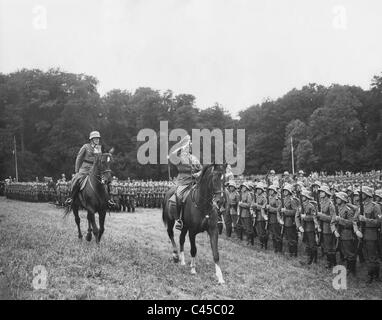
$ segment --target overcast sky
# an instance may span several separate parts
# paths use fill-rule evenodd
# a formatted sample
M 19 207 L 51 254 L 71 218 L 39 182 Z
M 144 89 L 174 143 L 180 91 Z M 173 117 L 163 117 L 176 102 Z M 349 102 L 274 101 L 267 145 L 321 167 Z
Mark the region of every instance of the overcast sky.
M 298 88 L 310 82 L 328 85 L 332 83 L 353 84 L 368 88 L 373 75 L 382 73 L 382 1 L 337 1 L 325 0 L 315 1 L 201 0 L 0 0 L 0 72 L 7 73 L 22 68 L 39 68 L 45 70 L 51 67 L 59 67 L 66 71 L 94 75 L 100 82 L 98 91 L 102 94 L 114 88 L 126 89 L 132 91 L 141 86 L 148 86 L 160 90 L 170 89 L 176 93 L 189 93 L 195 95 L 197 106 L 201 108 L 208 107 L 218 102 L 235 116 L 238 111 L 269 98 L 273 99 L 281 96 L 294 87 Z

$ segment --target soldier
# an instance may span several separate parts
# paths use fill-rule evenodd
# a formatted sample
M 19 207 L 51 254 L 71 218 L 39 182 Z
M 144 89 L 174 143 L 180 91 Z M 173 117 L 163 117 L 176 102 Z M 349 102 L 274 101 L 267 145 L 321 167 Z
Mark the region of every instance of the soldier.
M 169 206 L 171 211 L 176 218 L 176 223 L 175 225 L 176 229 L 181 230 L 183 227 L 183 220 L 182 222 L 184 204 L 186 196 L 187 196 L 192 184 L 194 180 L 193 179 L 199 176 L 201 172 L 202 167 L 197 157 L 191 154 L 191 149 L 192 143 L 189 135 L 187 135 L 179 142 L 180 146 L 178 149 L 174 150 L 170 156 L 177 155 L 178 151 L 181 151 L 180 157 L 181 161 L 177 166 L 178 172 L 176 183 L 176 189 L 174 195 L 170 197 Z M 179 201 L 180 209 L 177 205 Z
M 283 174 L 283 178 L 284 182 L 290 184 L 291 186 L 294 182 L 288 171 L 285 171 Z
M 379 229 L 378 236 L 378 249 L 380 261 L 382 261 L 382 224 L 381 224 Z M 375 199 L 375 201 L 379 206 L 382 212 L 382 189 L 377 189 L 379 190 L 376 190 L 374 195 Z
M 315 230 L 317 225 L 316 218 L 316 207 L 310 202 L 313 198 L 306 189 L 301 191 L 301 198 L 302 202 L 296 214 L 296 226 L 298 230 L 302 233 L 304 242 L 306 246 L 307 260 L 307 266 L 313 263 L 317 263 L 317 245 L 315 237 Z
M 129 212 L 135 212 L 136 202 L 136 186 L 133 182 L 129 182 L 129 186 L 128 201 L 128 206 Z
M 269 197 L 269 202 L 266 206 L 266 210 L 268 211 L 268 228 L 272 239 L 274 252 L 282 252 L 282 243 L 281 230 L 281 226 L 278 221 L 278 209 L 281 205 L 277 195 L 277 185 L 272 185 L 268 187 Z
M 284 198 L 284 208 L 280 207 L 281 214 L 284 218 L 284 229 L 286 237 L 288 244 L 288 248 L 290 256 L 297 256 L 297 234 L 295 218 L 296 212 L 297 212 L 299 203 L 297 199 L 293 196 L 292 187 L 290 184 L 285 184 L 282 190 Z
M 262 183 L 258 183 L 255 188 L 256 196 L 252 204 L 252 208 L 254 208 L 254 215 L 256 231 L 259 237 L 261 248 L 267 250 L 268 242 L 268 234 L 266 228 L 266 221 L 268 220 L 268 216 L 266 214 L 265 209 L 267 204 L 267 200 L 265 194 L 265 187 Z
M 233 230 L 233 232 L 237 234 L 239 237 L 238 232 L 237 226 L 238 218 L 238 205 L 239 199 L 240 197 L 238 192 L 237 191 L 237 187 L 234 181 L 231 180 L 228 185 L 228 192 L 230 207 L 230 212 Z
M 305 187 L 307 187 L 308 183 L 308 181 L 306 177 L 304 176 L 305 174 L 303 170 L 300 170 L 298 173 L 297 182 L 303 183 L 301 184 Z
M 332 268 L 337 264 L 336 259 L 336 253 L 334 231 L 334 227 L 332 221 L 335 221 L 336 214 L 334 205 L 331 199 L 332 194 L 329 188 L 325 185 L 326 186 L 322 186 L 318 189 L 320 198 L 321 212 L 317 212 L 317 216 L 322 226 L 322 243 L 321 243 L 324 253 L 327 257 L 327 268 Z
M 370 284 L 373 280 L 380 281 L 379 276 L 380 273 L 379 266 L 377 249 L 378 237 L 378 231 L 381 224 L 382 219 L 382 215 L 381 210 L 378 204 L 372 201 L 373 195 L 373 191 L 370 187 L 362 187 L 361 196 L 363 200 L 363 215 L 359 212 L 358 218 L 361 223 L 363 227 L 363 252 L 367 263 L 368 271 L 368 278 L 367 283 Z
M 338 207 L 339 215 L 334 217 L 334 221 L 331 222 L 335 225 L 335 232 L 340 238 L 341 251 L 344 255 L 344 259 L 346 262 L 347 271 L 356 276 L 356 262 L 357 244 L 356 237 L 362 238 L 362 233 L 358 229 L 356 212 L 351 206 L 347 205 L 349 201 L 348 196 L 345 192 L 337 192 L 336 195 L 336 200 Z
M 71 189 L 71 196 L 66 202 L 67 205 L 71 205 L 71 204 L 79 191 L 81 183 L 85 177 L 89 175 L 90 171 L 92 168 L 95 158 L 96 154 L 102 153 L 100 142 L 101 137 L 99 131 L 92 131 L 89 136 L 89 143 L 84 144 L 79 151 L 76 159 L 75 166 L 75 174 L 72 180 Z M 113 208 L 116 204 L 109 198 L 108 202 L 109 208 Z
M 110 184 L 110 195 L 112 200 L 115 204 L 111 209 L 114 211 L 120 211 L 119 194 L 119 185 L 117 177 L 114 176 Z
M 251 244 L 254 245 L 254 237 L 253 233 L 252 214 L 250 209 L 253 199 L 251 194 L 249 185 L 245 182 L 241 184 L 241 191 L 238 205 L 239 207 L 239 215 L 241 224 L 240 226 L 246 234 L 247 240 L 247 245 Z

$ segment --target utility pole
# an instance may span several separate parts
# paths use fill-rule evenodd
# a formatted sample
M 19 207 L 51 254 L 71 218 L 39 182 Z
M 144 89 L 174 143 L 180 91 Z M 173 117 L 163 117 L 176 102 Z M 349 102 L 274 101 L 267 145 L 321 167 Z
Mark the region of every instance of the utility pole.
M 14 148 L 15 164 L 15 168 L 16 182 L 18 182 L 18 171 L 17 156 L 17 152 L 16 139 L 14 135 Z
M 292 172 L 293 176 L 295 174 L 294 167 L 294 155 L 293 142 L 293 138 L 291 135 L 291 149 L 292 165 Z

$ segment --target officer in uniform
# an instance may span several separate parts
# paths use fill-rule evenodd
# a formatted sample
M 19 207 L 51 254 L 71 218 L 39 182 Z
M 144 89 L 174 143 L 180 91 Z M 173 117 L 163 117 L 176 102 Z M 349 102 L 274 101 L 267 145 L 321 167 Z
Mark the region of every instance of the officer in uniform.
M 280 208 L 281 213 L 284 218 L 284 232 L 287 240 L 289 253 L 291 257 L 293 256 L 297 256 L 297 232 L 295 218 L 298 209 L 299 203 L 298 199 L 293 196 L 292 185 L 288 184 L 285 184 L 282 190 L 284 198 L 284 207 Z
M 363 197 L 363 201 L 364 211 L 362 216 L 359 211 L 358 219 L 361 223 L 363 232 L 363 252 L 367 263 L 368 273 L 368 278 L 367 283 L 371 284 L 370 283 L 374 280 L 380 281 L 379 274 L 380 274 L 377 249 L 378 237 L 379 228 L 380 228 L 382 220 L 382 215 L 381 210 L 378 204 L 372 201 L 373 197 L 373 192 L 372 188 L 364 186 L 361 191 L 361 195 L 359 195 Z
M 251 244 L 254 245 L 254 239 L 252 219 L 253 219 L 250 209 L 253 200 L 248 183 L 245 182 L 241 184 L 241 190 L 240 197 L 238 205 L 239 206 L 240 228 L 245 232 L 247 239 L 247 245 Z
M 321 212 L 317 212 L 317 216 L 322 226 L 322 241 L 321 245 L 327 258 L 328 263 L 327 268 L 332 268 L 337 264 L 336 259 L 336 253 L 334 231 L 334 227 L 333 223 L 335 220 L 336 214 L 334 205 L 331 199 L 332 194 L 328 186 L 324 185 L 319 188 L 319 194 L 320 198 Z
M 180 158 L 181 162 L 177 165 L 178 175 L 176 181 L 176 189 L 174 195 L 170 198 L 169 205 L 170 209 L 173 213 L 176 218 L 176 222 L 175 227 L 180 231 L 183 227 L 183 220 L 182 222 L 184 204 L 185 200 L 185 196 L 189 190 L 194 180 L 192 179 L 199 176 L 201 172 L 202 167 L 199 161 L 195 156 L 191 154 L 191 149 L 192 143 L 189 135 L 186 135 L 179 143 L 181 148 L 174 150 L 170 156 L 175 155 L 181 150 Z M 180 208 L 177 207 L 178 201 L 179 201 Z M 180 217 L 178 214 L 180 211 Z
M 252 204 L 252 208 L 254 209 L 254 215 L 256 232 L 259 237 L 261 248 L 267 250 L 268 238 L 268 234 L 266 228 L 266 221 L 268 220 L 268 216 L 266 214 L 265 209 L 267 204 L 267 200 L 265 194 L 265 187 L 262 183 L 258 183 L 255 187 L 255 191 L 256 195 Z
M 281 204 L 278 198 L 277 191 L 277 185 L 271 185 L 268 187 L 269 197 L 269 203 L 265 206 L 268 213 L 268 227 L 270 235 L 272 239 L 274 252 L 282 252 L 282 243 L 281 230 L 281 226 L 278 221 L 278 210 Z
M 71 189 L 71 196 L 66 202 L 69 206 L 75 198 L 80 189 L 80 185 L 84 178 L 89 174 L 94 162 L 96 154 L 102 153 L 100 142 L 101 137 L 99 131 L 92 131 L 89 136 L 89 143 L 84 144 L 81 148 L 77 156 L 75 164 L 75 174 L 72 180 Z M 109 199 L 108 204 L 111 208 L 116 204 Z
M 315 236 L 315 231 L 316 225 L 315 221 L 316 215 L 316 209 L 314 205 L 310 202 L 313 198 L 306 189 L 301 191 L 302 204 L 301 202 L 299 209 L 296 214 L 296 227 L 303 235 L 304 242 L 306 246 L 307 260 L 307 265 L 313 264 L 313 262 L 317 263 L 317 246 Z

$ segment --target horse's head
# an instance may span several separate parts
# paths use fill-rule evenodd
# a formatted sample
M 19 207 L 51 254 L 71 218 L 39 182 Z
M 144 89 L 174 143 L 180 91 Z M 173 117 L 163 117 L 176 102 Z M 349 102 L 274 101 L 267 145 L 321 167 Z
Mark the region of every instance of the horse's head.
M 225 164 L 213 164 L 212 169 L 212 180 L 213 200 L 213 205 L 218 209 L 218 205 L 222 198 L 224 194 L 225 174 L 227 165 Z
M 96 162 L 98 169 L 99 175 L 101 183 L 106 184 L 110 183 L 112 179 L 112 176 L 110 167 L 112 160 L 112 154 L 110 153 L 103 153 L 96 156 Z

